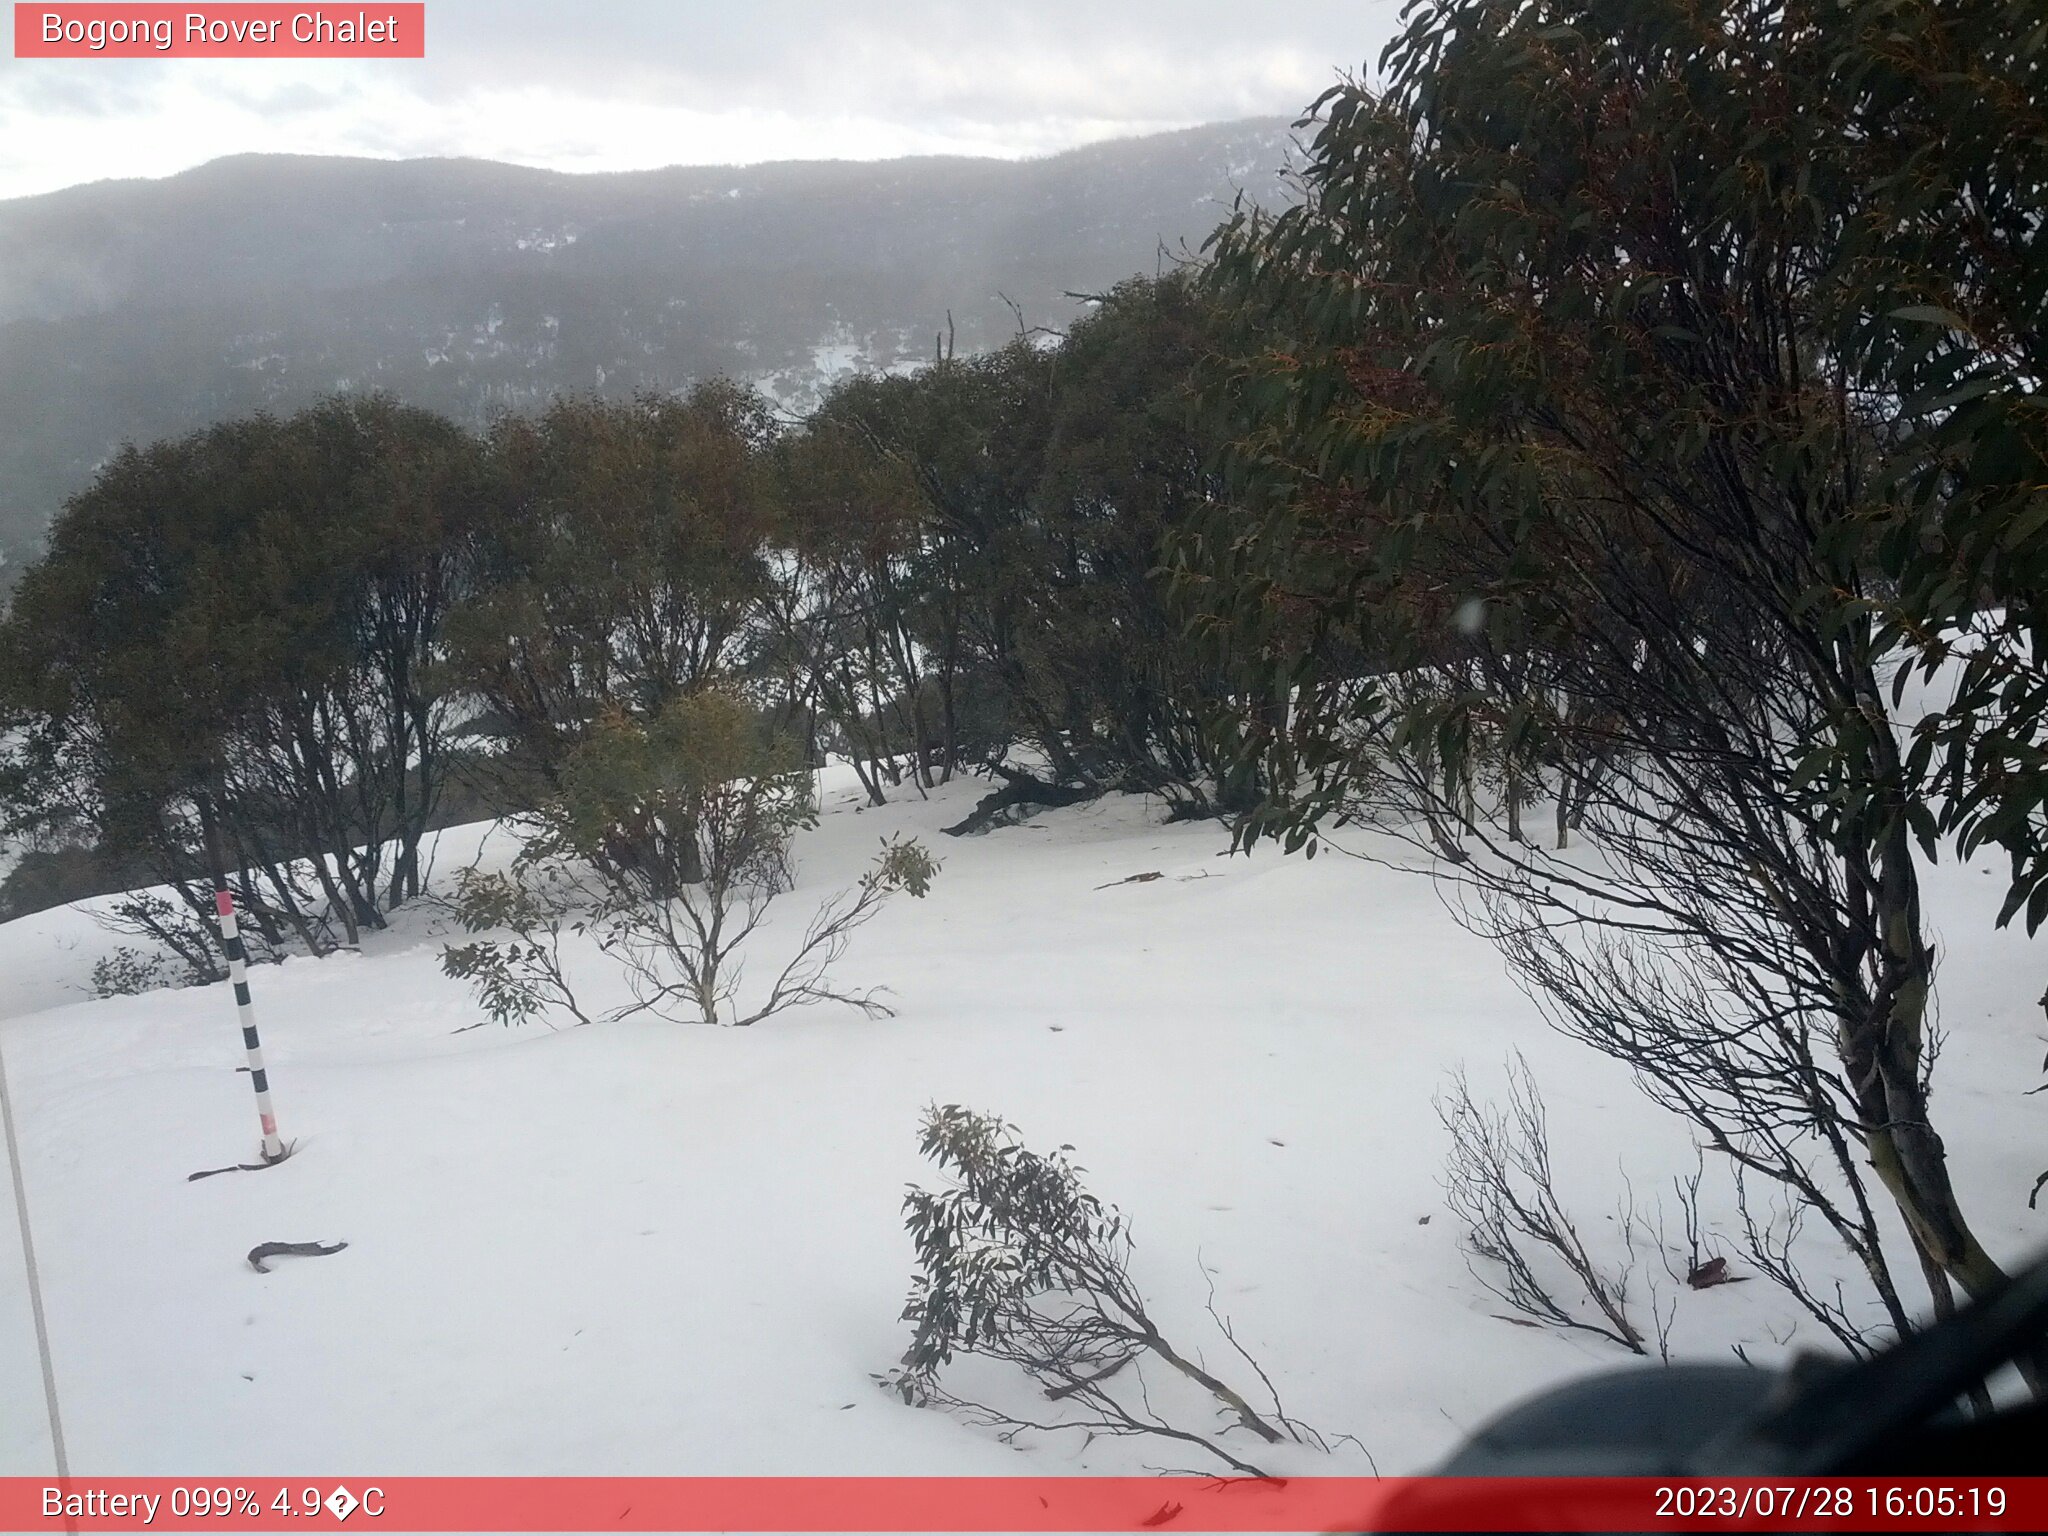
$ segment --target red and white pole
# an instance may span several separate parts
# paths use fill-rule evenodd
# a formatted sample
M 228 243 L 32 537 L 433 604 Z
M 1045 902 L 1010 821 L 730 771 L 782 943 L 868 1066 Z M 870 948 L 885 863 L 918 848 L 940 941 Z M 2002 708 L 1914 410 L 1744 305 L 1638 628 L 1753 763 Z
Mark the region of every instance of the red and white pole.
M 222 940 L 227 959 L 259 1114 L 262 1133 L 262 1155 L 265 1162 L 277 1162 L 286 1155 L 278 1130 L 247 980 L 246 951 L 240 937 L 231 892 L 222 884 L 216 889 L 216 903 Z
M 215 901 L 221 941 L 228 965 L 259 1114 L 262 1136 L 262 1157 L 265 1164 L 279 1162 L 288 1154 L 278 1130 L 247 980 L 246 948 L 241 938 L 226 871 L 224 848 L 212 795 L 203 792 L 196 797 L 206 851 L 215 889 Z

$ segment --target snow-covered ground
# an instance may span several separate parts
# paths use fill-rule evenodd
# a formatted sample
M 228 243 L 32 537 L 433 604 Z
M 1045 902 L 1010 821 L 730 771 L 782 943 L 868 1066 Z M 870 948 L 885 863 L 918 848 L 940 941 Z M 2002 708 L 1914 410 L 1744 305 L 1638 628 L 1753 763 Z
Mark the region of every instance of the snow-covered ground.
M 283 1127 L 299 1151 L 278 1169 L 187 1183 L 187 1173 L 251 1157 L 256 1125 L 230 996 L 219 987 L 94 1002 L 83 984 L 114 941 L 79 911 L 58 911 L 0 927 L 0 1003 L 73 1467 L 87 1474 L 1127 1472 L 1188 1457 L 1147 1444 L 1036 1436 L 1018 1444 L 883 1394 L 870 1379 L 900 1355 L 911 1253 L 898 1210 L 906 1182 L 935 1179 L 914 1145 L 920 1108 L 937 1100 L 1003 1113 L 1039 1148 L 1072 1142 L 1092 1188 L 1134 1218 L 1137 1274 L 1167 1328 L 1227 1364 L 1202 1312 L 1209 1288 L 1299 1419 L 1358 1437 L 1384 1472 L 1421 1469 L 1487 1415 L 1540 1386 L 1629 1359 L 1602 1343 L 1513 1325 L 1469 1273 L 1438 1185 L 1445 1147 L 1430 1099 L 1459 1062 L 1494 1096 L 1510 1049 L 1525 1051 L 1548 1097 L 1563 1194 L 1609 1258 L 1624 1173 L 1645 1206 L 1693 1161 L 1684 1128 L 1651 1109 L 1612 1065 L 1547 1033 L 1488 947 L 1458 930 L 1425 880 L 1347 858 L 1228 857 L 1216 824 L 1163 825 L 1157 803 L 1120 798 L 966 840 L 939 836 L 987 786 L 972 782 L 867 811 L 838 783 L 753 968 L 758 982 L 822 897 L 850 883 L 887 833 L 915 832 L 946 862 L 930 898 L 899 901 L 857 938 L 841 977 L 894 990 L 892 1020 L 816 1008 L 743 1031 L 636 1021 L 560 1031 L 492 1027 L 436 963 L 446 919 L 415 910 L 356 954 L 259 970 L 252 981 Z M 2025 1209 L 2044 1151 L 2040 1077 L 2042 956 L 1989 924 L 2000 882 L 1986 868 L 1931 871 L 1929 904 L 1945 941 L 1938 1105 L 1971 1212 L 1993 1251 L 2016 1260 L 2048 1242 L 2048 1216 Z M 1687 1357 L 1776 1359 L 1821 1339 L 1769 1285 L 1677 1293 L 1675 1348 Z M 46 1471 L 49 1455 L 11 1210 L 0 1216 L 0 1474 Z M 345 1239 L 346 1252 L 253 1273 L 243 1258 L 256 1243 Z M 473 829 L 444 836 L 438 866 L 505 856 L 505 841 Z M 595 954 L 575 951 L 589 1003 L 624 1000 Z M 1817 1235 L 1808 1257 L 1822 1273 L 1836 1260 Z

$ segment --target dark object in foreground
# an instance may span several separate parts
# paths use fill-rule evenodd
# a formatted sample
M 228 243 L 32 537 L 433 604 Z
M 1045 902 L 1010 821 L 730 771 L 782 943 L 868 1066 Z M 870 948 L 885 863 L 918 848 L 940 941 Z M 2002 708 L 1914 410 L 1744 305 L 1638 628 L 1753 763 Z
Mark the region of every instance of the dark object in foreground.
M 244 1163 L 197 1171 L 187 1176 L 188 1183 L 235 1171 L 260 1171 L 277 1166 L 290 1157 L 295 1150 L 296 1142 L 284 1144 L 281 1152 L 275 1157 L 271 1157 L 255 1163 Z M 242 1071 L 247 1069 L 237 1068 Z
M 315 1242 L 293 1243 L 267 1243 L 258 1245 L 249 1252 L 248 1261 L 251 1267 L 259 1273 L 270 1273 L 264 1260 L 282 1256 L 327 1256 L 340 1252 L 348 1246 L 346 1241 L 328 1245 Z
M 2048 1406 L 2037 1400 L 1985 1417 L 1967 1417 L 1960 1405 L 1966 1393 L 2009 1364 L 2034 1365 L 2048 1342 L 2048 1259 L 2025 1269 L 2002 1290 L 1867 1361 L 1845 1364 L 1802 1362 L 1780 1375 L 1742 1366 L 1696 1365 L 1635 1367 L 1568 1384 L 1510 1410 L 1473 1435 L 1438 1471 L 1439 1479 L 1387 1504 L 1376 1523 L 1381 1531 L 1454 1529 L 1460 1478 L 1591 1476 L 1983 1476 L 2033 1473 L 2048 1437 Z

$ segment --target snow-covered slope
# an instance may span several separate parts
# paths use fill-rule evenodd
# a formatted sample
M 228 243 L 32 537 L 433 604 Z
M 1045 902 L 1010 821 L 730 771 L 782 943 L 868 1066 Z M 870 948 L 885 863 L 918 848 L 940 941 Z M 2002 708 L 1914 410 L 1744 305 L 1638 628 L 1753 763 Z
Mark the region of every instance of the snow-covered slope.
M 1437 1186 L 1445 1147 L 1430 1101 L 1449 1068 L 1468 1062 L 1477 1092 L 1498 1093 L 1505 1053 L 1525 1050 L 1548 1096 L 1563 1193 L 1608 1258 L 1624 1172 L 1644 1206 L 1692 1161 L 1685 1130 L 1649 1109 L 1613 1066 L 1548 1034 L 1488 947 L 1457 929 L 1425 880 L 1350 859 L 1229 858 L 1216 825 L 1162 825 L 1156 803 L 1121 798 L 966 840 L 938 836 L 986 786 L 968 783 L 871 811 L 836 785 L 754 969 L 759 980 L 818 900 L 851 881 L 886 833 L 916 832 L 946 861 L 930 898 L 897 903 L 855 941 L 843 978 L 893 988 L 898 1017 L 874 1022 L 820 1008 L 738 1031 L 634 1021 L 566 1031 L 470 1029 L 478 1010 L 436 967 L 444 920 L 417 910 L 357 955 L 259 970 L 253 985 L 291 1160 L 273 1170 L 186 1183 L 186 1174 L 250 1157 L 256 1129 L 231 1001 L 223 987 L 92 1002 L 82 983 L 114 941 L 76 911 L 0 927 L 0 1032 L 13 1078 L 73 1466 L 88 1473 L 770 1473 L 1135 1471 L 1163 1460 L 1157 1447 L 1062 1436 L 1003 1446 L 987 1432 L 889 1398 L 870 1379 L 897 1360 L 911 1256 L 898 1211 L 905 1182 L 933 1179 L 914 1146 L 919 1108 L 936 1100 L 1002 1112 L 1042 1149 L 1071 1141 L 1094 1189 L 1135 1218 L 1138 1274 L 1170 1332 L 1204 1340 L 1207 1285 L 1300 1419 L 1359 1437 L 1384 1472 L 1420 1468 L 1486 1415 L 1539 1385 L 1628 1360 L 1614 1348 L 1511 1324 L 1469 1273 Z M 1987 1243 L 2016 1258 L 2048 1239 L 2024 1195 L 2044 1157 L 2038 1079 L 2042 965 L 2025 940 L 1989 931 L 1998 880 L 1951 866 L 1931 873 L 1931 907 L 1946 939 L 1939 1100 L 1962 1184 Z M 1678 1293 L 1653 1262 L 1684 1356 L 1773 1358 L 1822 1341 L 1766 1283 Z M 0 1474 L 49 1465 L 12 1212 L 0 1230 Z M 346 1253 L 253 1274 L 243 1257 L 258 1242 L 345 1239 Z M 438 865 L 503 857 L 503 840 L 473 829 L 444 836 Z M 592 1002 L 623 1001 L 594 953 L 576 952 Z

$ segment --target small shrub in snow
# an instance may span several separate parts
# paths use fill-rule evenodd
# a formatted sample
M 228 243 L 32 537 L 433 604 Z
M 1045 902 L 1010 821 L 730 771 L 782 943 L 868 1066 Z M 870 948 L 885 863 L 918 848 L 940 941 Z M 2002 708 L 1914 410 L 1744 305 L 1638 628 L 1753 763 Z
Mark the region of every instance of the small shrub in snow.
M 130 892 L 100 907 L 87 908 L 96 925 L 109 932 L 143 940 L 164 967 L 177 969 L 184 984 L 205 986 L 226 977 L 218 932 L 210 919 L 196 915 L 190 902 L 175 903 L 152 891 Z M 251 924 L 243 933 L 246 953 L 252 964 L 277 958 L 274 948 L 266 943 L 260 929 Z M 168 979 L 158 985 L 171 985 Z
M 125 945 L 95 962 L 91 972 L 90 985 L 94 996 L 103 999 L 118 996 L 130 996 L 179 984 L 180 979 L 169 974 L 167 957 L 161 954 L 149 954 Z
M 450 907 L 467 933 L 475 934 L 509 929 L 511 941 L 481 939 L 465 945 L 444 947 L 441 963 L 445 975 L 470 982 L 488 1016 L 501 1025 L 521 1024 L 561 1009 L 580 1024 L 591 1022 L 579 1005 L 561 964 L 561 942 L 565 930 L 581 934 L 584 924 L 576 916 L 572 890 L 563 872 L 526 864 L 516 875 L 482 873 L 473 869 L 460 870 Z
M 939 867 L 916 842 L 886 843 L 874 865 L 851 889 L 827 901 L 812 919 L 791 959 L 752 1008 L 741 1009 L 742 951 L 775 900 L 791 886 L 790 846 L 796 832 L 816 824 L 810 776 L 792 742 L 764 730 L 758 714 L 735 694 L 709 689 L 674 700 L 648 720 L 609 717 L 567 761 L 561 796 L 541 811 L 543 831 L 531 851 L 538 858 L 575 859 L 590 869 L 602 894 L 591 920 L 603 948 L 622 963 L 641 1011 L 747 1026 L 784 1009 L 834 1000 L 876 1017 L 889 1012 L 874 992 L 841 991 L 828 975 L 855 932 L 896 892 L 923 897 Z
M 1472 1271 L 1481 1284 L 1524 1317 L 1541 1325 L 1595 1334 L 1642 1356 L 1651 1349 L 1629 1314 L 1629 1265 L 1611 1274 L 1595 1262 L 1555 1191 L 1544 1103 L 1526 1063 L 1518 1054 L 1509 1065 L 1509 1111 L 1475 1103 L 1461 1071 L 1436 1102 L 1437 1112 L 1453 1143 L 1445 1181 L 1447 1203 L 1466 1228 L 1467 1251 L 1480 1264 Z M 1547 1251 L 1591 1305 L 1599 1320 L 1591 1320 L 1556 1298 L 1555 1288 L 1540 1277 L 1533 1256 Z M 1632 1237 L 1633 1212 L 1624 1221 Z
M 903 1206 L 919 1265 L 902 1319 L 913 1324 L 913 1339 L 898 1368 L 877 1379 L 907 1403 L 946 1406 L 1013 1435 L 1027 1429 L 1082 1429 L 1093 1434 L 1160 1436 L 1199 1447 L 1239 1473 L 1267 1475 L 1222 1443 L 1224 1434 L 1239 1429 L 1270 1445 L 1288 1441 L 1328 1449 L 1321 1436 L 1287 1417 L 1268 1379 L 1210 1305 L 1211 1318 L 1256 1375 L 1272 1407 L 1263 1411 L 1166 1339 L 1128 1273 L 1132 1246 L 1126 1217 L 1085 1190 L 1066 1147 L 1044 1156 L 1025 1148 L 1007 1123 L 956 1106 L 928 1109 L 920 1146 L 955 1182 L 938 1193 L 912 1187 Z M 938 1378 L 957 1355 L 975 1355 L 1021 1367 L 1049 1402 L 1068 1405 L 1045 1423 L 955 1396 Z M 1145 1378 L 1148 1364 L 1200 1389 L 1226 1422 L 1201 1433 L 1166 1421 Z
M 876 1017 L 890 1012 L 874 991 L 843 991 L 829 976 L 853 935 L 896 893 L 923 898 L 939 870 L 937 862 L 916 841 L 889 840 L 855 885 L 819 906 L 787 964 L 749 1009 L 739 1006 L 744 947 L 791 882 L 790 844 L 795 832 L 814 824 L 810 777 L 790 743 L 763 730 L 758 713 L 735 695 L 711 690 L 679 698 L 646 721 L 613 713 L 565 760 L 560 793 L 532 814 L 526 844 L 507 875 L 461 874 L 452 909 L 470 935 L 509 931 L 512 939 L 485 938 L 443 950 L 444 973 L 469 982 L 492 1019 L 511 1025 L 561 1010 L 586 1023 L 562 966 L 562 938 L 587 934 L 622 967 L 636 1002 L 610 1017 L 646 1011 L 668 1018 L 748 1026 L 786 1008 L 836 1000 Z
M 883 850 L 869 874 L 863 877 L 863 884 L 871 882 L 882 891 L 901 891 L 919 900 L 927 894 L 940 866 L 920 843 L 899 839 L 883 841 Z

